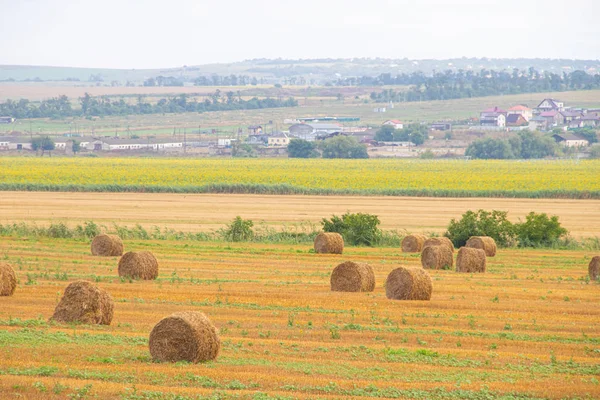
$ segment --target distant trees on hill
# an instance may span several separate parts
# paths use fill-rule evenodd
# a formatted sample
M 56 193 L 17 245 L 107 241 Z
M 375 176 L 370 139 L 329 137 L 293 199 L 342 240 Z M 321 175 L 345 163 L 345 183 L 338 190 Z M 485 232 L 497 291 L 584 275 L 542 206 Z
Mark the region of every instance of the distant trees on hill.
M 380 92 L 371 92 L 371 99 L 378 102 L 404 102 L 453 99 L 498 95 L 573 90 L 587 90 L 600 88 L 600 74 L 591 75 L 583 71 L 575 71 L 568 73 L 539 72 L 533 68 L 525 70 L 515 69 L 511 72 L 489 70 L 483 69 L 478 72 L 467 70 L 437 72 L 430 76 L 420 72 L 406 73 L 395 75 L 388 73 L 372 76 L 341 78 L 332 83 L 339 86 L 369 86 L 392 85 L 404 85 L 411 86 L 406 90 L 386 89 Z
M 184 94 L 173 97 L 159 99 L 155 104 L 145 101 L 143 96 L 138 96 L 137 101 L 133 103 L 126 102 L 123 98 L 113 99 L 107 96 L 93 97 L 87 93 L 79 99 L 80 108 L 73 108 L 70 99 L 64 95 L 34 103 L 26 99 L 16 101 L 8 100 L 0 105 L 0 115 L 10 116 L 16 118 L 60 118 L 76 116 L 95 116 L 168 113 L 220 111 L 288 107 L 293 107 L 299 105 L 294 98 L 282 99 L 267 98 L 263 99 L 255 98 L 245 100 L 231 92 L 223 94 L 218 90 L 203 101 L 199 101 Z

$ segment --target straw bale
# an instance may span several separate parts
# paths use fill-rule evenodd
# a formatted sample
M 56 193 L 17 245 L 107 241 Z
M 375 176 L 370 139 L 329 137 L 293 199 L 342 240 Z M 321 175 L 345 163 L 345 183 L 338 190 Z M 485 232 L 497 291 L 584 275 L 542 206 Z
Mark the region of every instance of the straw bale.
M 91 249 L 92 255 L 97 256 L 121 256 L 123 253 L 123 245 L 122 241 L 120 237 L 116 235 L 101 234 L 96 236 L 93 240 L 91 244 Z
M 466 247 L 461 247 L 457 253 L 456 268 L 457 272 L 473 273 L 475 272 L 480 273 L 484 273 L 486 270 L 486 255 L 484 250 Z
M 485 251 L 487 257 L 493 257 L 496 255 L 497 247 L 494 239 L 488 236 L 472 236 L 466 243 L 466 247 L 472 248 L 481 249 Z
M 391 272 L 388 276 L 385 285 L 387 299 L 400 300 L 430 300 L 431 298 L 433 287 L 431 278 L 428 272 L 421 268 L 417 267 L 399 267 Z
M 344 247 L 344 242 L 343 238 L 339 233 L 329 232 L 322 232 L 317 235 L 314 241 L 314 248 L 316 253 L 342 254 Z
M 593 280 L 598 280 L 600 277 L 600 256 L 596 256 L 594 257 L 593 257 L 589 264 L 588 270 L 590 279 Z
M 353 292 L 373 292 L 375 285 L 375 279 L 373 270 L 371 266 L 365 263 L 360 263 L 348 261 L 337 266 L 333 271 L 331 275 L 330 282 L 332 291 Z
M 220 349 L 220 340 L 218 331 L 205 314 L 200 312 L 193 311 L 191 312 L 178 312 L 160 320 L 150 333 L 149 344 L 150 353 L 155 361 L 168 362 L 186 361 L 195 363 L 213 360 L 217 357 Z
M 445 237 L 434 237 L 427 239 L 423 244 L 423 248 L 430 246 L 434 246 L 445 245 L 449 247 L 453 253 L 454 251 L 454 246 L 452 242 L 449 238 Z
M 427 236 L 420 234 L 412 234 L 405 237 L 402 241 L 402 252 L 413 253 L 422 251 L 424 242 L 427 240 Z
M 119 276 L 135 279 L 150 280 L 156 279 L 158 275 L 158 261 L 152 253 L 148 251 L 143 251 L 139 252 L 129 252 L 124 254 L 121 258 L 118 265 L 118 270 Z
M 57 322 L 66 323 L 98 324 L 103 325 L 110 325 L 113 317 L 114 304 L 112 299 L 108 292 L 88 281 L 80 280 L 72 283 L 67 287 L 51 319 Z
M 421 263 L 423 268 L 440 270 L 438 269 L 451 269 L 453 265 L 453 254 L 449 247 L 445 245 L 435 245 L 433 246 L 426 246 L 423 250 L 421 254 Z
M 0 296 L 12 296 L 16 289 L 17 284 L 17 280 L 15 272 L 11 265 L 7 263 L 0 262 Z

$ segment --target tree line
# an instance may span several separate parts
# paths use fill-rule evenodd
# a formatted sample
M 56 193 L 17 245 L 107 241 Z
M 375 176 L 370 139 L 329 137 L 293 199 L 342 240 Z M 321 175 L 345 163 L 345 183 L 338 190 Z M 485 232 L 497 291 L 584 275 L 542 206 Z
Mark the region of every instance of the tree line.
M 422 72 L 404 73 L 396 75 L 389 73 L 384 73 L 377 76 L 369 76 L 342 78 L 330 83 L 337 86 L 366 86 L 405 85 L 409 86 L 408 90 L 386 89 L 380 92 L 371 92 L 371 99 L 378 102 L 405 102 L 452 99 L 513 94 L 574 90 L 588 90 L 600 88 L 600 74 L 591 75 L 583 71 L 578 70 L 571 72 L 555 73 L 547 71 L 541 72 L 532 67 L 526 70 L 515 69 L 511 72 L 482 69 L 480 72 L 459 70 L 455 71 L 436 72 L 429 76 Z
M 22 99 L 18 101 L 8 100 L 0 105 L 0 115 L 8 116 L 19 119 L 28 118 L 54 118 L 120 115 L 173 113 L 190 112 L 202 112 L 289 107 L 294 107 L 298 105 L 297 101 L 292 97 L 285 99 L 266 98 L 262 99 L 255 97 L 246 101 L 232 92 L 223 93 L 218 90 L 201 101 L 184 94 L 173 97 L 161 98 L 156 103 L 151 103 L 145 100 L 144 96 L 138 96 L 137 101 L 133 103 L 126 102 L 123 98 L 113 99 L 107 96 L 92 96 L 87 93 L 78 99 L 79 107 L 73 107 L 69 98 L 64 95 L 54 98 L 44 100 L 38 103 L 31 102 L 27 99 Z

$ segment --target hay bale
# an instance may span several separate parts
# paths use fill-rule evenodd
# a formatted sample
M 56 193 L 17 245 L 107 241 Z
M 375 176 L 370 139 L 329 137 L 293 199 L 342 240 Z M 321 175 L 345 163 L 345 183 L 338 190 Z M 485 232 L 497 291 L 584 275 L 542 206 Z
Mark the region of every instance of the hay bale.
M 177 312 L 161 320 L 150 333 L 149 342 L 150 353 L 155 361 L 168 362 L 186 361 L 195 363 L 213 360 L 217 357 L 220 349 L 220 340 L 218 331 L 205 314 L 198 312 Z
M 450 248 L 451 251 L 454 252 L 454 246 L 452 242 L 449 238 L 445 237 L 433 237 L 428 239 L 424 242 L 422 247 L 424 248 L 430 246 L 437 246 L 444 245 Z
M 458 251 L 457 255 L 456 266 L 456 271 L 469 273 L 478 272 L 482 273 L 486 271 L 486 255 L 484 250 L 466 247 L 461 247 Z
M 466 243 L 466 247 L 472 248 L 481 249 L 485 251 L 487 257 L 493 257 L 496 255 L 497 247 L 494 239 L 488 236 L 472 236 Z
M 427 236 L 420 234 L 412 234 L 405 237 L 402 241 L 401 247 L 403 252 L 412 253 L 418 252 L 422 251 L 424 242 L 427 240 Z
M 373 270 L 371 266 L 365 263 L 360 263 L 348 261 L 337 266 L 333 271 L 331 275 L 330 282 L 332 291 L 351 292 L 373 292 L 375 285 L 375 279 Z
M 91 244 L 91 249 L 92 255 L 97 256 L 121 256 L 123 253 L 123 245 L 122 241 L 120 237 L 116 235 L 101 234 L 96 236 L 93 240 Z
M 385 285 L 387 299 L 400 300 L 430 300 L 431 298 L 433 287 L 431 278 L 428 272 L 421 268 L 415 267 L 399 267 L 391 272 L 388 276 Z
M 448 269 L 452 268 L 453 264 L 453 252 L 448 246 L 444 245 L 439 245 L 435 246 L 428 246 L 424 248 L 421 254 L 421 263 L 423 268 L 440 270 L 438 269 Z
M 314 241 L 314 249 L 316 253 L 342 254 L 344 247 L 344 242 L 343 238 L 339 233 L 329 232 L 322 232 L 317 235 Z
M 596 256 L 594 257 L 593 257 L 589 264 L 588 270 L 590 279 L 593 280 L 598 280 L 600 277 L 600 256 Z
M 91 324 L 110 325 L 113 317 L 114 304 L 112 299 L 108 292 L 87 281 L 80 280 L 72 283 L 66 288 L 64 293 L 51 318 L 51 320 L 62 323 L 74 323 Z
M 0 296 L 12 296 L 16 290 L 17 282 L 16 274 L 10 264 L 2 262 L 0 262 Z
M 139 252 L 129 252 L 124 254 L 121 258 L 118 265 L 118 270 L 119 276 L 135 279 L 150 280 L 156 279 L 158 275 L 158 262 L 154 255 L 148 251 L 143 251 Z

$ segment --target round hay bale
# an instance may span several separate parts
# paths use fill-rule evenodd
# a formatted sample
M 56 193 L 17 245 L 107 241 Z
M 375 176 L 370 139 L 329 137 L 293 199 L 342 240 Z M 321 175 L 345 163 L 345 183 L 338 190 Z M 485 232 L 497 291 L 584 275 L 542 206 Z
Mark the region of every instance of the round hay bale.
M 487 257 L 493 257 L 496 255 L 497 247 L 494 239 L 488 236 L 472 236 L 466 243 L 466 247 L 472 248 L 481 249 L 485 251 Z
M 339 233 L 329 232 L 322 232 L 317 235 L 314 241 L 314 249 L 316 253 L 342 254 L 344 247 L 344 242 L 343 238 Z
M 177 312 L 161 320 L 151 331 L 149 339 L 149 347 L 152 357 L 155 361 L 168 362 L 186 361 L 195 363 L 213 360 L 217 357 L 220 349 L 220 340 L 218 331 L 205 314 L 198 312 Z
M 110 325 L 113 317 L 114 304 L 112 299 L 108 292 L 87 281 L 80 280 L 72 283 L 66 288 L 64 293 L 51 318 L 51 320 L 62 323 L 74 323 L 91 324 Z
M 119 276 L 135 279 L 150 280 L 156 279 L 158 275 L 158 261 L 152 253 L 148 251 L 142 251 L 140 252 L 126 252 L 121 258 L 118 265 L 118 270 Z
M 438 245 L 436 246 L 428 246 L 424 248 L 421 254 L 421 263 L 423 268 L 440 270 L 438 269 L 451 269 L 453 265 L 453 254 L 449 247 L 445 245 Z
M 348 261 L 337 266 L 333 271 L 331 275 L 330 282 L 332 291 L 351 292 L 372 292 L 375 287 L 375 279 L 373 270 L 371 266 L 365 263 L 360 263 Z
M 433 287 L 431 278 L 428 272 L 421 268 L 415 267 L 399 267 L 391 272 L 388 276 L 385 285 L 387 299 L 400 300 L 430 300 L 431 298 Z
M 427 236 L 420 234 L 412 234 L 405 237 L 402 241 L 401 247 L 403 252 L 412 253 L 418 252 L 422 251 L 424 242 L 427 240 Z
M 450 251 L 454 252 L 454 246 L 452 242 L 449 238 L 445 237 L 433 237 L 428 239 L 424 242 L 422 247 L 424 248 L 430 246 L 436 246 L 443 245 L 447 246 L 452 250 Z
M 116 235 L 101 234 L 96 236 L 92 241 L 91 245 L 91 249 L 92 255 L 97 256 L 121 256 L 123 253 L 123 245 L 122 241 L 120 237 Z
M 482 273 L 486 271 L 486 255 L 484 250 L 466 247 L 461 247 L 458 251 L 457 255 L 456 266 L 456 272 L 474 273 L 475 272 Z
M 598 280 L 600 277 L 600 256 L 596 256 L 594 257 L 593 257 L 589 264 L 588 270 L 590 279 L 593 280 Z
M 10 264 L 2 262 L 0 262 L 0 296 L 12 296 L 16 290 L 17 282 L 16 274 Z

